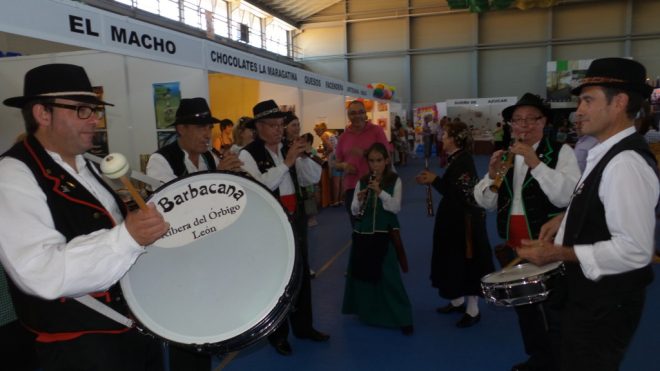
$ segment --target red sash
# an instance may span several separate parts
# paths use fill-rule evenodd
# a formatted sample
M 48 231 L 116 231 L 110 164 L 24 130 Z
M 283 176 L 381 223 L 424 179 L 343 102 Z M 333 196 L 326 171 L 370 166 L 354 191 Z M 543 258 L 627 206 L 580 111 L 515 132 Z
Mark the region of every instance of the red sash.
M 507 245 L 513 248 L 517 248 L 521 246 L 521 239 L 530 239 L 527 223 L 524 215 L 510 215 L 509 226 L 509 237 L 507 241 Z
M 288 195 L 280 196 L 280 200 L 283 205 L 285 208 L 289 213 L 290 214 L 294 214 L 296 210 L 296 196 L 295 194 L 292 194 Z

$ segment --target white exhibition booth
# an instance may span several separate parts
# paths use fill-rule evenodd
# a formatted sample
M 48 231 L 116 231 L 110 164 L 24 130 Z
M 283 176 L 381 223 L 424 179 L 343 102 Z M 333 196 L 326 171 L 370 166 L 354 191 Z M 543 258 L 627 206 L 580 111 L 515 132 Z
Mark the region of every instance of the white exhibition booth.
M 247 103 L 249 107 L 263 99 L 275 99 L 279 105 L 294 106 L 303 126 L 303 132 L 313 132 L 313 126 L 320 121 L 326 122 L 329 128 L 343 129 L 346 123 L 345 104 L 347 97 L 372 99 L 372 89 L 348 82 L 323 76 L 224 46 L 213 41 L 197 38 L 71 1 L 53 0 L 25 0 L 4 8 L 0 15 L 0 31 L 91 49 L 82 51 L 6 58 L 0 58 L 0 101 L 12 96 L 22 95 L 24 73 L 33 67 L 47 63 L 70 63 L 82 66 L 87 70 L 93 85 L 103 87 L 103 99 L 116 105 L 106 109 L 107 139 L 110 151 L 124 153 L 134 169 L 139 169 L 139 155 L 151 153 L 158 148 L 153 83 L 179 82 L 182 98 L 202 96 L 209 99 L 209 74 L 221 73 L 258 81 L 258 93 L 255 101 Z M 0 126 L 0 150 L 9 148 L 18 134 L 24 131 L 20 110 L 0 105 L 0 113 L 3 122 Z M 28 19 L 37 6 L 41 13 L 50 15 L 38 22 Z M 213 109 L 214 116 L 221 118 L 227 117 Z M 393 104 L 398 112 L 402 105 Z M 244 94 L 238 90 L 231 94 Z M 233 120 L 239 117 L 228 117 Z

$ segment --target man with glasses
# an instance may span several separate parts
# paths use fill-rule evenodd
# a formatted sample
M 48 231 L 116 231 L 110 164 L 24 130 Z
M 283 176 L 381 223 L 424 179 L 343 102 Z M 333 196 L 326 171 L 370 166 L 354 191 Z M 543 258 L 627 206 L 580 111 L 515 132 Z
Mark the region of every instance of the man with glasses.
M 308 156 L 304 156 L 308 144 L 304 138 L 297 138 L 285 146 L 282 141 L 284 131 L 283 122 L 286 115 L 272 99 L 256 104 L 253 109 L 253 119 L 247 126 L 256 130 L 256 139 L 239 151 L 239 158 L 243 163 L 243 169 L 273 192 L 280 200 L 293 222 L 297 248 L 297 268 L 302 276 L 300 289 L 297 296 L 293 298 L 294 308 L 268 339 L 278 353 L 287 356 L 293 352 L 288 340 L 289 320 L 295 337 L 320 342 L 328 341 L 329 336 L 313 328 L 310 271 L 307 256 L 307 222 L 300 183 L 313 184 L 320 180 L 321 166 Z
M 99 303 L 127 315 L 117 283 L 149 245 L 166 233 L 169 227 L 152 203 L 144 210 L 128 213 L 124 204 L 101 178 L 96 168 L 83 158 L 82 154 L 92 148 L 95 129 L 105 106 L 110 104 L 98 99 L 83 67 L 67 64 L 48 64 L 29 70 L 25 76 L 24 95 L 4 100 L 4 105 L 22 109 L 27 137 L 5 152 L 0 160 L 0 224 L 0 260 L 10 278 L 9 287 L 19 320 L 36 335 L 36 349 L 42 368 L 48 370 L 90 369 L 99 370 L 161 370 L 163 365 L 159 342 L 119 323 L 73 299 L 90 293 Z
M 351 211 L 351 205 L 358 180 L 369 172 L 369 168 L 365 155 L 365 151 L 372 145 L 377 142 L 381 143 L 391 152 L 392 148 L 386 137 L 384 130 L 377 125 L 368 122 L 367 112 L 363 101 L 354 100 L 348 105 L 347 112 L 350 124 L 346 129 L 339 137 L 337 146 L 335 150 L 337 163 L 336 167 L 343 171 L 344 176 L 343 180 L 344 198 L 344 203 L 352 225 L 354 224 L 354 217 Z
M 490 189 L 497 172 L 502 166 L 502 157 L 504 150 L 495 151 L 490 159 L 488 174 L 474 187 L 474 196 L 478 204 L 488 210 L 497 210 L 497 227 L 499 236 L 505 241 L 505 248 L 497 255 L 503 267 L 515 258 L 515 250 L 520 247 L 522 239 L 537 239 L 542 225 L 554 216 L 560 213 L 568 204 L 574 188 L 580 176 L 580 172 L 574 152 L 568 145 L 562 145 L 544 136 L 544 128 L 551 115 L 550 109 L 540 97 L 527 92 L 517 103 L 503 110 L 502 115 L 505 121 L 511 122 L 514 141 L 508 150 L 515 157 L 512 165 L 506 172 L 499 190 L 495 192 Z M 528 370 L 553 370 L 555 358 L 551 351 L 551 335 L 548 330 L 556 321 L 555 311 L 546 303 L 525 305 L 516 307 L 526 352 L 529 356 L 528 361 L 515 365 L 511 371 Z

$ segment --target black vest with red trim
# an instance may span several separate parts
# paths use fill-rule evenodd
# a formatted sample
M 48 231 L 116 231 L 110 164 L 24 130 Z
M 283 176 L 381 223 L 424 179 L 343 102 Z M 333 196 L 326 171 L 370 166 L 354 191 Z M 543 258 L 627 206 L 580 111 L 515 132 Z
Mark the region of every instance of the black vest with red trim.
M 539 183 L 535 180 L 531 174 L 531 169 L 528 169 L 522 187 L 522 199 L 525 219 L 532 239 L 537 239 L 541 226 L 554 216 L 563 210 L 563 208 L 559 208 L 552 204 L 541 188 Z M 502 185 L 499 189 L 497 203 L 497 228 L 499 236 L 504 240 L 508 240 L 510 212 L 512 206 L 514 166 L 512 166 L 507 173 Z M 561 144 L 550 140 L 545 136 L 540 142 L 537 148 L 536 153 L 540 160 L 549 167 L 554 169 L 557 165 Z
M 166 160 L 172 169 L 174 173 L 178 178 L 189 174 L 185 165 L 185 153 L 180 147 L 177 140 L 172 143 L 163 147 L 156 152 L 162 155 Z M 201 157 L 205 162 L 208 170 L 215 170 L 216 168 L 215 161 L 210 151 L 202 153 Z
M 16 144 L 3 155 L 22 161 L 32 172 L 37 182 L 45 194 L 56 229 L 63 234 L 67 242 L 78 236 L 88 234 L 101 229 L 109 229 L 116 225 L 111 215 L 89 191 L 51 158 L 40 143 L 32 136 L 28 136 L 24 141 Z M 55 300 L 45 300 L 25 293 L 9 280 L 10 290 L 18 317 L 28 327 L 35 332 L 52 334 L 122 330 L 127 328 L 68 297 Z M 122 299 L 120 287 L 116 283 L 106 292 L 93 294 L 96 298 L 124 315 L 128 312 Z M 126 212 L 124 204 L 97 174 L 90 169 L 100 183 L 113 195 L 125 216 Z M 86 166 L 92 166 L 88 161 Z
M 564 237 L 562 245 L 569 247 L 582 244 L 590 244 L 611 239 L 605 216 L 605 208 L 598 195 L 598 191 L 604 169 L 613 157 L 625 150 L 633 150 L 640 154 L 655 171 L 657 167 L 655 158 L 641 135 L 634 133 L 614 145 L 602 158 L 579 187 L 575 190 L 566 219 Z M 646 287 L 653 279 L 653 271 L 650 265 L 624 273 L 604 276 L 597 282 L 587 279 L 578 263 L 565 263 L 567 272 L 567 292 L 571 300 L 576 301 L 590 302 L 613 292 L 623 292 Z M 613 210 L 607 212 L 617 212 Z

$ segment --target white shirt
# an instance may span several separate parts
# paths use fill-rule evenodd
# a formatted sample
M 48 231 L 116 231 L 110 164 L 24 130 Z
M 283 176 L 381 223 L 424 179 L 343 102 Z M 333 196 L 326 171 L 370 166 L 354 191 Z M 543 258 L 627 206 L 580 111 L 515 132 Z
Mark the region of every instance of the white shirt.
M 531 170 L 531 175 L 539 184 L 544 193 L 555 207 L 564 207 L 568 205 L 573 191 L 581 175 L 573 149 L 569 146 L 564 144 L 560 150 L 557 163 L 554 169 L 542 162 Z M 525 176 L 529 168 L 521 155 L 516 155 L 514 160 L 513 195 L 511 215 L 524 215 L 524 209 L 521 192 Z M 489 186 L 493 183 L 488 174 L 474 187 L 474 196 L 477 203 L 482 207 L 488 210 L 494 210 L 497 206 L 497 193 L 490 191 Z M 533 147 L 536 151 L 538 142 Z
M 139 246 L 126 230 L 119 208 L 111 194 L 100 184 L 87 167 L 82 156 L 76 156 L 76 171 L 63 161 L 59 155 L 53 152 L 48 152 L 53 159 L 94 195 L 111 214 L 117 225 L 110 229 L 102 229 L 87 235 L 78 236 L 67 243 L 65 236 L 55 229 L 54 223 L 45 195 L 30 170 L 23 162 L 7 157 L 0 160 L 0 254 L 0 260 L 9 275 L 22 291 L 46 299 L 54 299 L 62 297 L 74 297 L 93 292 L 104 291 L 121 278 L 145 250 Z
M 284 162 L 284 158 L 281 153 L 282 144 L 279 144 L 277 153 L 273 152 L 267 147 L 265 147 L 272 158 L 274 162 L 275 166 L 269 169 L 264 174 L 260 171 L 255 160 L 249 152 L 245 150 L 239 151 L 239 158 L 243 163 L 242 169 L 248 173 L 256 180 L 265 185 L 268 189 L 273 190 L 278 189 L 280 196 L 291 195 L 296 193 L 294 185 L 289 172 L 289 168 Z M 295 166 L 299 184 L 302 187 L 317 183 L 320 180 L 322 167 L 311 159 L 307 157 L 300 157 L 296 159 Z
M 401 209 L 401 204 L 402 184 L 400 177 L 396 180 L 392 196 L 383 189 L 378 196 L 382 203 L 385 210 L 397 214 Z M 359 212 L 361 204 L 357 197 L 358 192 L 362 190 L 360 187 L 360 182 L 358 181 L 355 187 L 355 191 L 353 197 L 351 205 L 351 211 L 353 215 L 357 215 Z
M 158 153 L 153 153 L 150 157 L 146 169 L 147 175 L 161 181 L 161 182 L 166 183 L 177 178 L 172 169 L 165 157 Z M 190 174 L 201 171 L 212 170 L 216 169 L 209 169 L 202 155 L 200 155 L 198 162 L 200 166 L 195 166 L 190 158 L 189 153 L 182 148 L 184 155 L 184 164 L 188 173 Z M 217 165 L 218 160 L 214 154 L 212 155 Z
M 655 206 L 658 201 L 660 188 L 656 174 L 644 159 L 636 151 L 628 150 L 619 153 L 607 164 L 603 172 L 598 191 L 599 199 L 604 204 L 606 222 L 612 239 L 593 244 L 573 246 L 585 276 L 594 281 L 599 280 L 602 276 L 621 273 L 644 267 L 651 261 L 654 247 L 654 232 L 656 223 Z M 589 150 L 586 169 L 579 184 L 585 179 L 600 160 L 616 143 L 635 132 L 634 126 L 620 132 Z M 565 217 L 555 238 L 555 244 L 562 245 L 566 219 Z

